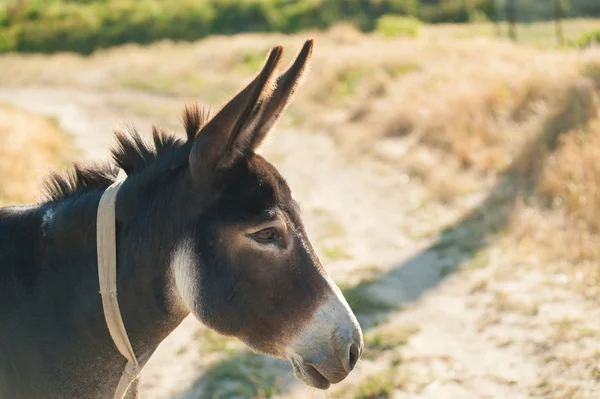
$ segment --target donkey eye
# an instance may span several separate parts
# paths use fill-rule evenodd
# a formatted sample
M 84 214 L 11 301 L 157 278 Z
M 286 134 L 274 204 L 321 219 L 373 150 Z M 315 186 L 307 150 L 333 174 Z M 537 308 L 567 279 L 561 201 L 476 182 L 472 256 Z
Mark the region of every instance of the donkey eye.
M 267 228 L 252 234 L 252 237 L 257 241 L 261 243 L 268 243 L 276 241 L 280 239 L 280 235 L 279 234 L 276 230 L 275 228 Z

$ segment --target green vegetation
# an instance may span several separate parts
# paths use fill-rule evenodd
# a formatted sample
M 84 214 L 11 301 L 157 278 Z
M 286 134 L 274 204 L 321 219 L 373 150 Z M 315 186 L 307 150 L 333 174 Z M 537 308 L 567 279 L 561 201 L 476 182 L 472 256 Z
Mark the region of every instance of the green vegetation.
M 221 335 L 213 330 L 206 328 L 198 331 L 194 337 L 195 340 L 202 342 L 202 349 L 203 353 L 210 353 L 219 352 L 232 353 L 240 347 L 240 343 L 233 338 Z
M 505 0 L 496 0 L 497 10 L 494 9 L 494 0 L 245 0 L 182 0 L 178 1 L 158 0 L 0 0 L 0 52 L 48 52 L 71 51 L 88 54 L 95 50 L 125 43 L 148 43 L 164 39 L 191 41 L 213 34 L 230 34 L 242 32 L 281 32 L 288 33 L 311 29 L 325 29 L 341 21 L 349 21 L 365 32 L 376 30 L 387 36 L 407 35 L 417 36 L 421 21 L 429 23 L 468 22 L 482 22 L 496 19 L 505 20 Z M 519 0 L 518 21 L 523 22 L 552 19 L 554 8 L 545 0 Z M 600 4 L 594 0 L 580 0 L 569 4 L 565 14 L 567 18 L 600 15 Z M 588 40 L 599 37 L 592 33 Z
M 339 245 L 331 246 L 323 248 L 323 255 L 325 259 L 333 261 L 340 260 L 347 260 L 352 259 L 352 255 L 347 252 L 343 246 Z
M 419 20 L 413 17 L 407 17 L 396 15 L 384 15 L 377 20 L 376 26 L 375 30 L 384 36 L 394 38 L 394 37 L 403 36 L 415 37 L 418 35 L 421 24 Z
M 356 394 L 356 399 L 384 399 L 390 397 L 395 387 L 393 371 L 389 370 L 367 378 L 359 387 Z
M 241 351 L 224 360 L 211 368 L 204 374 L 203 378 L 205 385 L 202 397 L 215 398 L 269 398 L 282 391 L 283 381 L 273 371 L 273 361 L 281 368 L 284 362 L 274 360 L 246 351 Z
M 600 29 L 596 29 L 596 30 L 589 31 L 582 34 L 580 38 L 573 44 L 577 46 L 578 47 L 588 47 L 594 45 L 599 45 L 600 43 Z
M 175 2 L 166 0 L 0 0 L 0 51 L 41 52 L 73 51 L 88 54 L 95 50 L 129 42 L 148 43 L 162 39 L 183 40 L 193 40 L 212 34 L 229 34 L 241 32 L 292 32 L 309 29 L 324 29 L 340 21 L 350 21 L 364 31 L 373 31 L 380 16 L 390 14 L 414 16 L 428 22 L 468 22 L 470 15 L 476 12 L 491 15 L 493 0 L 359 0 L 346 1 L 334 0 L 245 0 L 241 1 L 225 0 L 183 0 Z M 416 20 L 410 19 L 410 23 L 388 16 L 380 21 L 385 32 L 414 31 Z
M 399 305 L 393 304 L 382 300 L 374 296 L 372 293 L 368 292 L 368 286 L 375 282 L 372 280 L 366 280 L 352 287 L 341 287 L 342 292 L 353 312 L 359 314 L 372 314 L 373 312 L 394 310 L 399 308 Z
M 419 332 L 419 326 L 415 325 L 393 325 L 382 328 L 372 332 L 365 337 L 365 341 L 368 351 L 383 351 L 393 349 L 407 344 L 411 336 Z

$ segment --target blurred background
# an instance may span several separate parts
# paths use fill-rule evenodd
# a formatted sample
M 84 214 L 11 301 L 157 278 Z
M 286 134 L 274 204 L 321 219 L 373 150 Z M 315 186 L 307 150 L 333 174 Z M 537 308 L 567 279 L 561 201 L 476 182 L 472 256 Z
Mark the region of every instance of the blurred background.
M 306 225 L 322 261 L 343 291 L 365 330 L 366 352 L 356 371 L 325 394 L 297 383 L 288 363 L 250 353 L 238 341 L 220 336 L 188 318 L 161 346 L 142 374 L 142 397 L 151 398 L 549 398 L 600 398 L 600 235 L 600 2 L 596 0 L 181 0 L 0 0 L 0 205 L 35 202 L 39 195 L 39 179 L 49 167 L 66 168 L 71 161 L 107 158 L 114 125 L 131 121 L 146 133 L 153 123 L 181 134 L 180 115 L 183 104 L 192 99 L 216 108 L 254 75 L 272 46 L 283 44 L 289 61 L 308 37 L 316 38 L 312 70 L 264 152 L 286 177 L 303 209 Z

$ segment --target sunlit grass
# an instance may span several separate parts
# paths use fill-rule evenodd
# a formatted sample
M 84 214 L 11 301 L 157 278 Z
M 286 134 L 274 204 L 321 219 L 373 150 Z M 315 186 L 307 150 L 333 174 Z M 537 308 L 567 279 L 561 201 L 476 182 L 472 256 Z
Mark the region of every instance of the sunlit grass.
M 72 148 L 66 134 L 60 128 L 55 120 L 0 104 L 0 206 L 15 204 L 22 204 L 35 202 L 40 196 L 40 178 L 47 172 L 49 167 L 61 167 L 65 165 L 72 154 Z

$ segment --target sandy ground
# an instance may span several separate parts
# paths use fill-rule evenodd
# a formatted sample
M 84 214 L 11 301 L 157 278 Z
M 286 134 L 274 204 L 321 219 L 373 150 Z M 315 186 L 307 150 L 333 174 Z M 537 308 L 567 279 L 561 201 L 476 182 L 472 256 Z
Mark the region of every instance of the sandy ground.
M 372 375 L 391 375 L 390 397 L 399 398 L 600 398 L 599 372 L 593 366 L 599 358 L 598 333 L 599 308 L 592 302 L 573 294 L 568 288 L 567 277 L 545 272 L 534 258 L 525 258 L 511 251 L 502 239 L 492 240 L 475 248 L 469 243 L 482 241 L 468 226 L 461 228 L 461 217 L 479 206 L 485 198 L 485 190 L 467 195 L 451 204 L 442 204 L 431 199 L 421 182 L 409 179 L 402 169 L 370 153 L 349 156 L 325 133 L 279 129 L 264 149 L 264 153 L 286 177 L 303 210 L 307 229 L 333 278 L 340 284 L 353 286 L 362 281 L 369 296 L 402 307 L 359 316 L 367 337 L 383 328 L 397 330 L 412 329 L 416 330 L 404 345 L 365 356 L 354 373 L 327 394 L 305 387 L 293 378 L 291 368 L 279 361 L 265 361 L 267 372 L 277 376 L 278 392 L 276 398 L 355 397 Z M 111 126 L 129 120 L 147 132 L 151 122 L 176 127 L 178 115 L 151 119 L 122 104 L 133 103 L 172 108 L 183 104 L 183 99 L 129 91 L 105 92 L 28 88 L 0 90 L 0 100 L 29 110 L 56 117 L 62 126 L 72 134 L 83 158 L 94 159 L 106 157 L 112 139 Z M 209 380 L 203 377 L 223 358 L 223 354 L 203 353 L 203 344 L 197 337 L 205 328 L 189 317 L 159 348 L 142 373 L 142 398 L 202 398 Z M 439 240 L 439 231 L 454 225 L 452 241 Z M 405 151 L 399 142 L 394 151 Z

